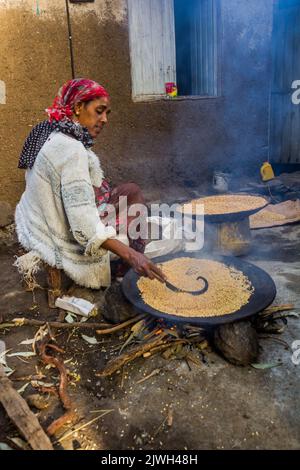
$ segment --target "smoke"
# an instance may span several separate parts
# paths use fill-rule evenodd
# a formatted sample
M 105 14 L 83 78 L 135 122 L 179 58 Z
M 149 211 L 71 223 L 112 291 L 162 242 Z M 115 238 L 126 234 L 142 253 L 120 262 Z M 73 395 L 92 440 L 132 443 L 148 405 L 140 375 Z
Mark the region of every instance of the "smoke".
M 198 99 L 184 102 L 180 107 L 181 114 L 175 110 L 175 115 L 173 119 L 174 135 L 173 153 L 179 168 L 186 180 L 195 181 L 200 191 L 203 180 L 211 182 L 214 170 L 232 173 L 235 179 L 259 174 L 260 165 L 268 159 L 269 109 L 269 96 L 271 77 L 273 6 L 272 0 L 253 0 L 246 2 L 231 0 L 216 2 L 210 0 L 185 2 L 181 0 L 175 0 L 176 36 L 178 83 L 179 94 L 195 94 L 192 85 L 200 79 L 191 75 L 203 75 L 202 84 L 209 79 L 213 83 L 216 74 L 217 92 L 215 97 L 211 86 L 209 92 L 202 87 L 197 90 Z M 199 4 L 202 4 L 202 14 L 215 15 L 214 25 L 206 29 L 204 35 L 200 21 L 198 30 L 191 33 L 189 30 L 199 12 Z M 210 48 L 206 49 L 198 45 L 199 64 L 191 63 L 192 41 L 196 39 L 201 43 L 201 33 Z M 214 10 L 212 6 L 220 3 L 220 8 Z M 210 59 L 215 53 L 215 61 Z

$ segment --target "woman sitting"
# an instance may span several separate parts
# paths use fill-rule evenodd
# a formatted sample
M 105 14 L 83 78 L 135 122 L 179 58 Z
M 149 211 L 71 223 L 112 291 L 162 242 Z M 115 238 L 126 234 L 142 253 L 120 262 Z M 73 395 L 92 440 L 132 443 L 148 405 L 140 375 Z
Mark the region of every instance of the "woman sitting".
M 20 257 L 16 264 L 21 268 L 34 266 L 37 260 L 42 260 L 51 266 L 63 270 L 77 284 L 92 288 L 110 285 L 109 252 L 114 253 L 123 260 L 122 271 L 131 266 L 138 274 L 165 281 L 161 270 L 144 255 L 145 242 L 142 238 L 136 239 L 129 238 L 129 247 L 117 238 L 123 215 L 119 210 L 119 198 L 126 195 L 128 207 L 135 203 L 145 204 L 144 198 L 139 187 L 133 183 L 124 184 L 112 189 L 105 180 L 98 158 L 91 149 L 96 139 L 107 122 L 110 111 L 110 98 L 105 89 L 96 82 L 86 79 L 74 79 L 66 83 L 60 90 L 51 108 L 47 109 L 49 121 L 44 121 L 35 127 L 25 142 L 18 167 L 26 169 L 26 188 L 16 209 L 15 218 L 18 237 L 21 244 L 28 252 L 26 262 L 22 262 Z M 110 226 L 105 218 L 108 203 L 112 204 L 117 210 L 117 227 Z M 132 222 L 133 218 L 126 215 L 126 222 Z

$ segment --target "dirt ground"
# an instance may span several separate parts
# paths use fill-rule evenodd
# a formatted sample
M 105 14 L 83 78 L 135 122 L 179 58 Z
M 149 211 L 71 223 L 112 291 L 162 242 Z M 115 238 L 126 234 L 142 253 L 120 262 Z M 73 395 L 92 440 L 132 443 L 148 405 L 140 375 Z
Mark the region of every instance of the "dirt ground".
M 291 316 L 284 333 L 259 340 L 261 348 L 259 362 L 277 364 L 277 367 L 261 370 L 250 367 L 234 367 L 213 351 L 207 350 L 203 357 L 199 354 L 200 364 L 188 363 L 182 359 L 166 360 L 161 355 L 138 359 L 110 378 L 98 378 L 94 375 L 117 351 L 117 345 L 124 343 L 124 332 L 110 336 L 97 336 L 99 344 L 91 345 L 86 342 L 78 331 L 58 332 L 57 343 L 66 350 L 63 356 L 69 371 L 69 392 L 76 405 L 78 418 L 75 424 L 69 425 L 53 440 L 56 449 L 110 449 L 178 450 L 205 449 L 300 449 L 300 405 L 299 401 L 300 367 L 292 363 L 292 342 L 300 339 L 300 319 Z M 253 252 L 246 258 L 270 273 L 276 284 L 278 293 L 274 304 L 295 303 L 295 313 L 300 309 L 300 278 L 299 243 L 300 225 L 253 231 Z M 37 290 L 34 299 L 31 293 L 24 290 L 18 273 L 12 265 L 18 249 L 18 244 L 1 245 L 0 254 L 1 265 L 0 278 L 1 318 L 6 321 L 20 317 L 53 320 L 57 319 L 57 310 L 48 310 L 45 290 Z M 31 345 L 20 345 L 21 341 L 32 338 L 36 332 L 36 328 L 24 326 L 18 328 L 0 329 L 0 338 L 11 351 L 7 353 L 7 363 L 15 371 L 10 377 L 17 390 L 28 384 L 22 393 L 24 398 L 36 392 L 30 383 L 28 376 L 42 374 L 44 383 L 56 383 L 58 376 L 55 369 L 47 369 L 34 357 L 8 357 L 10 353 L 20 351 L 31 351 Z M 44 428 L 64 412 L 57 397 L 45 394 L 47 408 L 40 410 L 32 408 Z M 10 438 L 21 437 L 0 406 L 0 441 L 17 448 Z M 96 421 L 77 432 L 75 430 L 97 417 Z M 95 336 L 92 331 L 83 331 L 87 336 Z M 140 382 L 154 371 L 155 376 Z M 66 438 L 66 434 L 73 430 L 73 434 Z M 99 315 L 95 320 L 101 320 Z

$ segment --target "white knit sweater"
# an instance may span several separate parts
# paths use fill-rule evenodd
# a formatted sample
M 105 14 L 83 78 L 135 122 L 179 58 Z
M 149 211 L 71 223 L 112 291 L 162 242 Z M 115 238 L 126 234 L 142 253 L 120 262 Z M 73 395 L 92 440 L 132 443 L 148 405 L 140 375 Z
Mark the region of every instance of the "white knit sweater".
M 115 237 L 116 233 L 114 227 L 106 227 L 101 223 L 95 202 L 93 186 L 100 186 L 103 179 L 103 173 L 97 156 L 90 150 L 86 150 L 82 143 L 62 133 L 54 132 L 50 136 L 39 153 L 32 169 L 27 171 L 26 180 L 26 189 L 22 196 L 15 213 L 16 227 L 19 241 L 26 250 L 31 251 L 51 266 L 62 269 L 77 283 L 86 287 L 97 288 L 110 285 L 109 253 L 101 247 L 102 243 L 109 238 Z

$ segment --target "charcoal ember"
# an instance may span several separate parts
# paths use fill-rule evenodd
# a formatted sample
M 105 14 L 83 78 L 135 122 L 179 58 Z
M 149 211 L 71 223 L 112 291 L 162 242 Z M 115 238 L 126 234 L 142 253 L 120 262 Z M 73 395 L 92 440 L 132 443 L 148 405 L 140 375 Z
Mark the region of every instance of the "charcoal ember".
M 259 353 L 259 346 L 257 334 L 250 322 L 243 321 L 219 326 L 214 333 L 214 344 L 218 351 L 231 363 L 235 365 L 244 366 L 248 365 L 256 361 Z
M 123 294 L 121 289 L 120 284 L 115 283 L 108 288 L 105 293 L 105 300 L 103 308 L 103 317 L 109 322 L 114 324 L 118 324 L 126 321 L 136 316 L 138 312 L 135 309 L 127 300 Z

